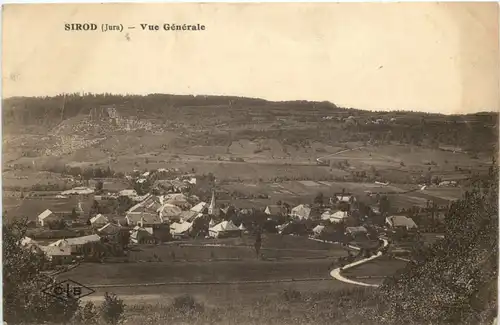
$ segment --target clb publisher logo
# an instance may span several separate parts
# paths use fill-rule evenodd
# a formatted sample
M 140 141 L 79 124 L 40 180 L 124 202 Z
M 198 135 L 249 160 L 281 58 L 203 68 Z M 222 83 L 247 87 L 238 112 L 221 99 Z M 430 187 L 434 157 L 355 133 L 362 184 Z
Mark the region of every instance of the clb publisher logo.
M 42 290 L 42 292 L 58 299 L 67 301 L 71 299 L 76 300 L 89 295 L 96 291 L 79 283 L 75 281 L 69 279 L 54 284 Z

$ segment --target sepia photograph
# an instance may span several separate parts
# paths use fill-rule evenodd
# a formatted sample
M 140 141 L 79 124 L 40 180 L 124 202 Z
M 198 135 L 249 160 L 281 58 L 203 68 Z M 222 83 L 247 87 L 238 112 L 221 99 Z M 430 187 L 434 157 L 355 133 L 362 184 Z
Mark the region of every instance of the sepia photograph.
M 496 325 L 498 309 L 498 162 L 500 90 L 499 4 L 494 2 L 359 3 L 201 3 L 9 4 L 2 6 L 2 210 L 3 324 L 40 325 L 206 325 Z

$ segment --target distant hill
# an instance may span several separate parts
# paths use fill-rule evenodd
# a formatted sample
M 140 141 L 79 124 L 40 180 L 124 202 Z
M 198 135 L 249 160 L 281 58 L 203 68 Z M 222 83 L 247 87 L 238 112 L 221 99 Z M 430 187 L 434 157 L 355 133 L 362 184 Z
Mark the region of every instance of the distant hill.
M 89 94 L 83 95 L 71 94 L 52 97 L 14 97 L 3 100 L 2 114 L 4 134 L 23 132 L 42 134 L 54 133 L 90 132 L 101 135 L 117 130 L 126 131 L 142 129 L 152 132 L 166 131 L 185 132 L 184 136 L 179 141 L 191 146 L 201 139 L 199 132 L 206 132 L 203 137 L 204 144 L 225 144 L 228 138 L 232 140 L 262 138 L 274 139 L 292 144 L 307 141 L 317 141 L 328 144 L 353 141 L 372 142 L 397 141 L 414 145 L 455 147 L 474 152 L 495 152 L 498 143 L 497 129 L 498 113 L 482 113 L 451 116 L 403 111 L 375 112 L 340 107 L 328 102 L 294 101 L 273 102 L 261 99 L 230 96 L 199 96 L 155 94 L 145 96 L 133 95 Z M 99 128 L 92 131 L 88 128 Z

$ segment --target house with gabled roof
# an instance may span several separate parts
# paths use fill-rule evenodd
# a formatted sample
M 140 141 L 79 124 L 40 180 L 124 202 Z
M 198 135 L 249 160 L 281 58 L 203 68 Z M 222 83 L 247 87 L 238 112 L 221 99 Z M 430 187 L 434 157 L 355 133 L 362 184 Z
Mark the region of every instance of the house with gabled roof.
M 101 214 L 97 214 L 97 215 L 91 218 L 90 221 L 91 225 L 94 227 L 101 227 L 109 222 L 108 218 L 104 216 Z
M 293 218 L 300 220 L 306 220 L 310 218 L 311 210 L 311 208 L 307 205 L 301 204 L 293 208 L 292 209 L 290 215 Z
M 280 205 L 269 205 L 265 208 L 264 212 L 269 216 L 275 216 L 280 217 L 286 215 L 286 211 L 287 212 L 285 207 Z
M 63 247 L 51 246 L 39 246 L 40 250 L 46 255 L 48 260 L 52 263 L 56 265 L 68 264 L 72 262 L 73 261 L 73 257 L 71 251 L 71 247 L 67 246 Z
M 71 238 L 61 239 L 48 245 L 48 246 L 59 247 L 70 247 L 71 249 L 71 253 L 81 253 L 83 246 L 89 243 L 97 243 L 101 242 L 101 238 L 98 234 L 93 234 L 93 235 Z
M 37 218 L 38 222 L 40 226 L 44 227 L 48 225 L 48 223 L 55 221 L 62 220 L 62 217 L 58 215 L 57 215 L 50 210 L 48 209 L 46 209 L 46 210 L 39 214 Z

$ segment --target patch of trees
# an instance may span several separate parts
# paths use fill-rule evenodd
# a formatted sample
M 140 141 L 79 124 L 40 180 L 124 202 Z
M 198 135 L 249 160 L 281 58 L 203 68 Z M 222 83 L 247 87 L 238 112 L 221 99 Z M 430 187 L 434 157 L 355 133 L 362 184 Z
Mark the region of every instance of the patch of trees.
M 491 324 L 497 313 L 498 244 L 498 167 L 495 162 L 490 169 L 488 177 L 484 177 L 475 181 L 473 190 L 466 193 L 462 199 L 452 203 L 445 219 L 445 238 L 426 248 L 420 248 L 414 255 L 415 261 L 399 272 L 382 286 L 382 291 L 378 299 L 388 303 L 379 304 L 374 319 L 383 324 Z
M 46 184 L 35 184 L 30 187 L 31 191 L 63 191 L 72 188 L 71 184 L 65 183 L 50 183 Z
M 90 211 L 89 217 L 93 216 L 99 213 L 104 214 L 109 214 L 122 215 L 128 210 L 135 204 L 133 200 L 126 196 L 121 196 L 116 199 L 111 200 L 95 201 L 94 202 Z
M 94 168 L 91 167 L 83 168 L 76 166 L 71 166 L 56 164 L 44 165 L 44 169 L 51 172 L 69 175 L 76 177 L 80 177 L 85 180 L 89 180 L 95 178 L 103 178 L 112 177 L 123 176 L 123 174 L 119 174 L 114 171 L 108 166 L 105 168 L 96 167 Z

